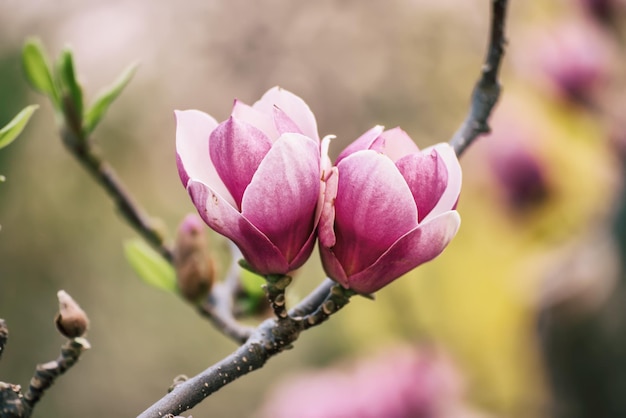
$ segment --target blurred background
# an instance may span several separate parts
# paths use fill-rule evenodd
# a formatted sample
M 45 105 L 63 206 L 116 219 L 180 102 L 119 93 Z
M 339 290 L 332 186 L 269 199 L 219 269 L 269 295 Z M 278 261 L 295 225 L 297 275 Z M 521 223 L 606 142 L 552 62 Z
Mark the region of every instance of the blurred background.
M 20 50 L 27 37 L 38 36 L 53 57 L 67 44 L 72 48 L 86 95 L 92 98 L 134 60 L 140 62 L 138 73 L 95 132 L 95 139 L 139 202 L 161 221 L 171 239 L 181 218 L 194 210 L 177 176 L 174 154 L 174 109 L 200 108 L 220 120 L 228 117 L 234 97 L 252 104 L 269 88 L 277 84 L 304 98 L 317 117 L 320 135 L 335 134 L 332 156 L 373 125 L 402 126 L 421 147 L 448 140 L 464 118 L 486 48 L 490 0 L 360 0 L 281 1 L 211 0 L 178 2 L 73 0 L 0 1 L 0 126 L 27 104 L 42 104 L 21 138 L 0 153 L 0 172 L 8 178 L 0 187 L 0 315 L 9 325 L 10 340 L 0 363 L 0 380 L 26 386 L 36 364 L 55 359 L 63 340 L 53 326 L 57 290 L 65 289 L 82 305 L 92 321 L 88 337 L 93 347 L 44 397 L 34 416 L 57 417 L 135 416 L 163 395 L 176 374 L 195 375 L 234 350 L 235 346 L 179 298 L 143 284 L 124 260 L 122 241 L 136 236 L 116 212 L 106 195 L 65 151 L 58 137 L 51 105 L 28 89 L 20 63 Z M 540 2 L 511 1 L 508 16 L 508 45 L 502 71 L 503 96 L 492 118 L 493 134 L 476 142 L 463 157 L 464 187 L 458 209 L 462 218 L 461 231 L 443 255 L 379 292 L 375 302 L 358 298 L 326 324 L 303 334 L 292 349 L 273 359 L 262 369 L 224 388 L 192 411 L 193 416 L 229 417 L 332 416 L 318 407 L 368 393 L 370 416 L 425 417 L 626 417 L 626 294 L 624 288 L 625 217 L 622 184 L 626 137 L 625 1 L 619 0 L 544 0 Z M 289 297 L 295 302 L 324 278 L 316 254 L 298 274 Z M 408 398 L 419 392 L 423 410 L 393 415 L 394 394 L 408 390 Z M 225 274 L 225 241 L 207 231 Z M 386 370 L 412 370 L 403 378 L 384 375 Z M 368 415 L 348 407 L 343 417 Z M 338 401 L 331 395 L 347 388 L 353 388 Z

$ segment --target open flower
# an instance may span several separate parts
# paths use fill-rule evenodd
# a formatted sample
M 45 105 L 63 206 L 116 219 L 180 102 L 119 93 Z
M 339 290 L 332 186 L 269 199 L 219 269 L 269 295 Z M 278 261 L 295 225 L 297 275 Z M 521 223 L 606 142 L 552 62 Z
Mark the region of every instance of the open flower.
M 376 126 L 356 140 L 341 153 L 327 180 L 326 193 L 319 231 L 320 251 L 326 273 L 345 287 L 361 293 L 375 292 L 403 274 L 439 255 L 455 235 L 460 224 L 460 218 L 455 209 L 461 186 L 461 169 L 453 149 L 448 144 L 439 144 L 420 151 L 408 135 L 398 128 L 383 132 L 383 127 Z
M 176 149 L 179 175 L 201 217 L 211 228 L 235 242 L 250 266 L 260 274 L 284 274 L 301 266 L 310 256 L 315 240 L 315 231 L 319 220 L 323 190 L 321 179 L 321 165 L 328 157 L 321 158 L 320 143 L 314 116 L 304 101 L 290 92 L 274 87 L 251 107 L 236 100 L 230 118 L 218 124 L 214 118 L 197 110 L 177 111 Z

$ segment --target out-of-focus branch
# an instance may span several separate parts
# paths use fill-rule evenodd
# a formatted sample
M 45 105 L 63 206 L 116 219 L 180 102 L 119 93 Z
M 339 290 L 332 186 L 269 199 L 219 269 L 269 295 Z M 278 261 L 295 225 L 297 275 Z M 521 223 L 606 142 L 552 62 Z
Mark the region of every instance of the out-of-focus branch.
M 0 360 L 2 357 L 2 355 L 4 351 L 4 348 L 8 340 L 8 327 L 6 326 L 6 322 L 2 319 L 0 317 Z
M 252 334 L 254 328 L 243 325 L 236 320 L 233 314 L 233 306 L 232 302 L 233 294 L 229 285 L 226 282 L 222 283 L 215 283 L 209 296 L 198 308 L 199 313 L 210 320 L 216 328 L 239 344 L 243 344 Z
M 490 37 L 487 54 L 480 78 L 474 88 L 469 112 L 464 122 L 449 142 L 459 157 L 465 150 L 478 136 L 491 132 L 488 123 L 488 119 L 499 97 L 501 88 L 497 78 L 506 41 L 505 36 L 505 23 L 507 0 L 492 0 Z
M 57 378 L 71 368 L 78 360 L 82 352 L 90 348 L 89 342 L 83 338 L 75 338 L 66 342 L 62 347 L 60 356 L 55 360 L 47 363 L 38 365 L 34 375 L 31 379 L 28 390 L 24 395 L 24 402 L 32 409 L 41 398 L 47 389 L 50 388 Z

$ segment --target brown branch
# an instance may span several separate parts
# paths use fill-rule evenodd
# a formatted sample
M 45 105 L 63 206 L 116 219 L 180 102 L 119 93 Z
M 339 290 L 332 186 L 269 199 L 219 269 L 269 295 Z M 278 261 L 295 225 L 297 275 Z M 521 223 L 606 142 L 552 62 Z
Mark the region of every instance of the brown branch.
M 146 212 L 136 203 L 111 166 L 102 159 L 88 137 L 84 136 L 81 129 L 71 129 L 66 120 L 66 125 L 61 128 L 61 135 L 64 143 L 67 148 L 102 187 L 112 199 L 122 215 L 134 229 L 160 253 L 170 263 L 173 259 L 173 250 L 165 243 L 164 238 Z
M 459 157 L 478 136 L 491 132 L 488 123 L 488 119 L 499 97 L 501 88 L 497 78 L 506 41 L 504 35 L 507 0 L 492 0 L 490 36 L 486 59 L 482 69 L 481 76 L 474 88 L 469 112 L 464 122 L 449 142 Z
M 179 414 L 195 406 L 211 394 L 238 378 L 260 368 L 273 356 L 292 346 L 299 336 L 301 331 L 320 324 L 347 304 L 350 298 L 354 293 L 341 287 L 330 280 L 326 280 L 312 293 L 288 313 L 308 315 L 303 317 L 288 316 L 282 319 L 273 319 L 267 320 L 254 330 L 249 339 L 232 354 L 199 374 L 178 385 L 170 392 L 137 417 L 141 418 L 159 418 L 167 414 Z M 332 300 L 333 308 L 328 310 L 330 300 Z M 312 302 L 318 302 L 314 310 Z
M 57 378 L 71 368 L 78 360 L 82 352 L 90 348 L 89 342 L 83 338 L 76 338 L 67 341 L 62 347 L 60 356 L 55 360 L 44 364 L 38 364 L 34 375 L 31 379 L 28 390 L 24 395 L 24 401 L 27 406 L 32 409 L 41 398 L 47 389 L 50 388 Z

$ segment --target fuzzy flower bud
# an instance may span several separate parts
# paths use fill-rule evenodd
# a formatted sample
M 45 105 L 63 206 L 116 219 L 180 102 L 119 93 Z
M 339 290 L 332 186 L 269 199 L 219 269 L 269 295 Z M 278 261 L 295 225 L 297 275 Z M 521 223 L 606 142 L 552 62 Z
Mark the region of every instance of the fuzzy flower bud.
M 179 289 L 184 297 L 191 302 L 196 302 L 208 293 L 212 285 L 214 278 L 214 264 L 209 252 L 206 236 L 204 233 L 204 224 L 198 215 L 192 214 L 188 214 L 181 223 L 178 229 L 174 254 L 174 265 L 177 275 L 177 282 Z
M 60 333 L 64 336 L 71 339 L 83 336 L 87 330 L 89 325 L 89 320 L 86 314 L 68 293 L 61 289 L 57 294 L 59 302 L 59 312 L 55 319 L 55 323 Z

